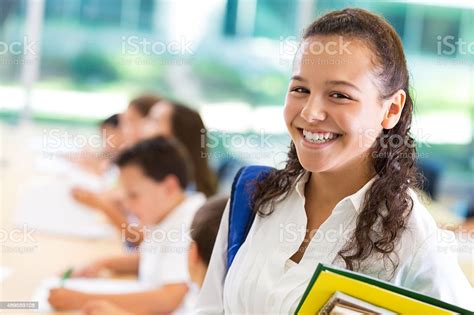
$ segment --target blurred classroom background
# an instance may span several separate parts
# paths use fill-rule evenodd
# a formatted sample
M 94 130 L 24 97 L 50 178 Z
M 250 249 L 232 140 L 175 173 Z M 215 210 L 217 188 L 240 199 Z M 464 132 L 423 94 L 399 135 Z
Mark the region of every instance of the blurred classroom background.
M 327 11 L 347 7 L 360 7 L 381 14 L 393 25 L 401 37 L 406 51 L 415 99 L 415 120 L 412 129 L 418 144 L 419 161 L 428 180 L 425 189 L 433 200 L 426 202 L 443 224 L 456 224 L 474 214 L 474 2 L 469 0 L 345 1 L 307 0 L 176 0 L 0 0 L 0 192 L 2 227 L 7 232 L 15 221 L 14 211 L 21 202 L 21 189 L 27 183 L 58 171 L 56 163 L 63 155 L 81 151 L 91 144 L 86 140 L 97 134 L 99 121 L 126 108 L 130 99 L 145 92 L 182 101 L 200 112 L 209 133 L 209 159 L 221 181 L 220 192 L 228 192 L 232 178 L 239 165 L 264 164 L 279 167 L 284 162 L 289 141 L 283 120 L 282 111 L 292 61 L 303 27 Z M 26 299 L 25 292 L 32 293 L 41 277 L 28 268 L 35 268 L 36 258 L 44 273 L 55 274 L 59 267 L 40 262 L 42 257 L 57 248 L 64 248 L 63 266 L 81 257 L 85 252 L 68 250 L 69 242 L 46 235 L 47 243 L 41 237 L 31 245 L 20 244 L 25 251 L 2 245 L 1 266 L 10 267 L 10 276 L 16 279 L 16 291 L 2 291 L 2 299 Z M 474 253 L 471 248 L 464 251 L 466 273 L 474 282 Z M 107 241 L 97 241 L 96 253 L 109 249 Z M 24 273 L 14 275 L 13 261 Z
M 451 197 L 452 206 L 462 212 L 472 190 L 474 95 L 473 66 L 474 14 L 472 1 L 373 1 L 207 0 L 203 2 L 144 0 L 45 0 L 41 1 L 3 0 L 0 5 L 0 70 L 0 113 L 2 128 L 16 131 L 23 117 L 29 119 L 39 131 L 33 134 L 43 138 L 42 130 L 53 128 L 94 132 L 97 121 L 124 109 L 129 99 L 145 91 L 180 100 L 200 110 L 210 133 L 264 134 L 273 136 L 261 146 L 240 147 L 236 152 L 224 152 L 233 148 L 216 145 L 215 164 L 219 166 L 219 157 L 234 157 L 250 163 L 273 164 L 280 163 L 288 142 L 281 114 L 292 59 L 301 31 L 314 17 L 330 10 L 350 6 L 362 7 L 381 14 L 394 26 L 403 40 L 411 72 L 416 105 L 416 119 L 412 129 L 419 142 L 420 157 L 435 162 L 441 175 L 436 193 L 440 198 Z M 455 45 L 459 39 L 465 44 Z

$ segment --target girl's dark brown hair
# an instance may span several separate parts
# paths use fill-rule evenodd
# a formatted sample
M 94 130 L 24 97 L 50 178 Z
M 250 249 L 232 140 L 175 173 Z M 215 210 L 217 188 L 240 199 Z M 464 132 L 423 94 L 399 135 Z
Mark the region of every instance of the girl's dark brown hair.
M 413 104 L 409 89 L 409 75 L 401 41 L 395 30 L 383 19 L 367 11 L 360 9 L 345 9 L 328 13 L 311 24 L 304 32 L 303 39 L 308 39 L 314 36 L 341 36 L 347 39 L 360 40 L 373 52 L 374 73 L 378 80 L 378 86 L 381 100 L 388 98 L 401 88 L 406 94 L 406 101 L 399 121 L 393 129 L 383 129 L 370 150 L 370 154 L 373 168 L 378 175 L 366 194 L 358 216 L 354 233 L 338 255 L 350 270 L 360 269 L 360 263 L 373 254 L 379 254 L 393 264 L 393 273 L 399 265 L 391 255 L 401 234 L 406 227 L 407 218 L 413 207 L 413 201 L 408 192 L 408 188 L 417 186 L 418 178 L 415 163 L 416 150 L 414 140 L 409 134 L 412 120 Z M 291 143 L 286 166 L 281 170 L 274 170 L 263 180 L 257 183 L 253 201 L 254 211 L 263 216 L 271 214 L 274 210 L 275 202 L 287 196 L 298 177 L 304 170 L 298 159 L 294 143 Z M 401 140 L 394 145 L 396 141 L 383 141 L 383 139 Z
M 196 185 L 196 190 L 203 193 L 208 197 L 214 195 L 217 190 L 217 177 L 209 166 L 207 157 L 208 157 L 206 142 L 206 129 L 199 113 L 196 111 L 180 103 L 173 101 L 169 103 L 173 106 L 171 120 L 173 136 L 179 140 L 187 149 L 192 163 L 192 178 Z
M 131 100 L 128 106 L 131 107 L 137 111 L 142 117 L 147 117 L 152 107 L 158 102 L 162 100 L 162 98 L 156 95 L 150 94 L 145 94 L 140 96 L 139 96 Z

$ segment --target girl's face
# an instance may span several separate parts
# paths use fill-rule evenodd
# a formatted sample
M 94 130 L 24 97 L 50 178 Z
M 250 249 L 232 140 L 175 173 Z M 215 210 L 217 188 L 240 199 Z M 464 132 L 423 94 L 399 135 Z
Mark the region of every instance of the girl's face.
M 161 101 L 154 105 L 150 111 L 145 123 L 143 132 L 146 137 L 157 136 L 163 136 L 168 137 L 172 135 L 172 112 L 173 110 L 172 105 L 165 101 Z
M 101 130 L 103 134 L 104 134 L 106 138 L 104 152 L 112 154 L 118 152 L 122 147 L 124 143 L 122 132 L 122 128 L 113 126 L 109 124 L 108 124 L 101 126 Z
M 139 141 L 142 136 L 142 132 L 143 126 L 145 120 L 137 110 L 133 106 L 129 106 L 125 112 L 120 115 L 120 123 L 122 130 L 123 139 L 126 146 L 130 146 L 134 144 Z
M 373 74 L 374 66 L 372 62 L 373 54 L 361 41 L 337 36 L 316 36 L 304 40 L 295 57 L 293 71 L 286 98 L 284 117 L 290 135 L 295 145 L 299 161 L 305 169 L 311 172 L 323 172 L 347 169 L 360 163 L 382 129 L 381 123 L 384 117 L 385 110 L 380 99 L 375 77 Z

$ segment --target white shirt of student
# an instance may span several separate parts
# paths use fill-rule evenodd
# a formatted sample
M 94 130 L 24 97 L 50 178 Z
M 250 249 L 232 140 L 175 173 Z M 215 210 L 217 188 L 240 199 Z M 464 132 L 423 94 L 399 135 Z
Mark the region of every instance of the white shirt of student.
M 193 314 L 193 312 L 195 308 L 199 292 L 199 287 L 194 283 L 190 281 L 189 283 L 188 281 L 188 291 L 185 297 L 185 298 L 178 309 L 173 312 L 173 315 L 186 315 Z
M 147 227 L 144 239 L 139 247 L 139 281 L 149 288 L 157 288 L 167 284 L 188 282 L 189 279 L 187 261 L 188 250 L 190 245 L 189 230 L 194 216 L 196 212 L 204 203 L 206 199 L 204 195 L 200 193 L 194 193 L 189 196 L 158 224 L 152 227 Z
M 298 249 L 304 239 L 307 221 L 304 205 L 305 201 L 304 188 L 310 173 L 305 173 L 298 180 L 293 189 L 285 199 L 275 205 L 275 210 L 271 215 L 264 217 L 257 216 L 245 241 L 236 255 L 226 276 L 226 257 L 229 211 L 229 203 L 223 216 L 206 277 L 198 299 L 195 312 L 201 314 L 293 314 L 319 262 L 345 268 L 345 263 L 336 255 L 355 229 L 356 218 L 366 192 L 374 180 L 370 181 L 356 193 L 341 200 L 336 206 L 329 217 L 319 228 L 312 238 L 300 262 L 297 264 L 289 259 Z M 408 221 L 408 227 L 397 244 L 396 252 L 399 258 L 399 264 L 391 279 L 390 262 L 385 261 L 376 255 L 362 265 L 359 272 L 391 282 L 396 285 L 405 287 L 466 308 L 474 310 L 473 299 L 473 290 L 460 268 L 453 250 L 454 234 L 437 228 L 435 222 L 413 192 L 410 192 L 414 202 L 413 209 Z

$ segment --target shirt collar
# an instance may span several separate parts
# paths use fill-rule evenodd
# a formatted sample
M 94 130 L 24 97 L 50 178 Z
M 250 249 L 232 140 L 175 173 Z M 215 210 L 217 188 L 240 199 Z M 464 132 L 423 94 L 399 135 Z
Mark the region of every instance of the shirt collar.
M 378 176 L 379 175 L 376 175 L 370 179 L 365 185 L 356 192 L 353 194 L 347 197 L 352 203 L 353 206 L 358 214 L 361 210 L 367 192 L 370 188 Z
M 309 178 L 309 176 L 310 172 L 304 171 L 303 173 L 298 176 L 296 180 L 296 184 L 295 188 L 300 198 L 304 200 L 305 198 L 305 186 Z
M 351 202 L 354 210 L 358 213 L 360 212 L 366 194 L 369 189 L 375 180 L 379 176 L 376 175 L 370 179 L 366 184 L 355 193 L 344 198 L 340 201 L 336 207 L 341 204 L 347 200 Z M 304 200 L 305 198 L 305 186 L 309 178 L 310 172 L 306 171 L 300 175 L 299 175 L 296 181 L 295 189 L 300 198 Z

